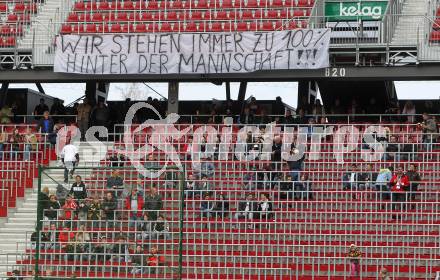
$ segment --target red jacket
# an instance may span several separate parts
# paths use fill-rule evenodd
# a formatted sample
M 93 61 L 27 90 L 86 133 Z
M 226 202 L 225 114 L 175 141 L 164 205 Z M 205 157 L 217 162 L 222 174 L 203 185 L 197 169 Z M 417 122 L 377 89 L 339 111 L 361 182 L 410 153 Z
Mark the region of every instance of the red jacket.
M 399 175 L 393 175 L 393 176 L 390 182 L 392 192 L 405 192 L 405 187 L 408 187 L 410 184 L 409 179 L 407 175 L 402 175 L 400 178 L 400 182 L 398 176 Z
M 142 217 L 142 212 L 144 201 L 142 197 L 142 195 L 138 194 L 137 197 L 137 215 L 138 217 Z M 131 207 L 131 195 L 130 195 L 126 197 L 125 204 L 125 208 L 128 210 L 132 210 Z M 130 216 L 132 216 L 132 214 L 134 213 L 130 212 Z

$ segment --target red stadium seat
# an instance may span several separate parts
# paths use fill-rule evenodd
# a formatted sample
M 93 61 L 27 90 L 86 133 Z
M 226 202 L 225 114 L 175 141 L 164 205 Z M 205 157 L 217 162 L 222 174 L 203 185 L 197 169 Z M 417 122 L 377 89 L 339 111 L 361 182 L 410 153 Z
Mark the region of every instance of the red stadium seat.
M 76 13 L 70 13 L 67 19 L 67 22 L 78 22 L 79 20 L 79 15 Z
M 142 11 L 147 9 L 147 6 L 145 1 L 136 1 L 134 4 L 134 9 L 136 10 L 138 10 Z
M 7 22 L 12 23 L 14 23 L 18 21 L 19 19 L 18 20 L 18 15 L 16 14 L 9 14 L 7 18 Z
M 304 11 L 302 10 L 294 10 L 293 15 L 293 17 L 303 17 L 304 15 Z
M 172 24 L 168 22 L 163 22 L 160 26 L 160 32 L 173 32 L 174 30 L 174 24 Z
M 184 31 L 189 32 L 197 32 L 198 30 L 197 26 L 195 22 L 188 22 L 184 30 Z
M 84 2 L 80 1 L 81 2 L 76 2 L 74 6 L 74 10 L 77 11 L 85 11 L 85 6 Z
M 97 25 L 95 24 L 87 24 L 86 27 L 85 32 L 90 33 L 97 33 L 98 31 Z
M 207 9 L 208 7 L 208 2 L 205 0 L 198 0 L 197 5 L 196 3 L 196 8 L 199 9 Z
M 8 11 L 8 7 L 6 3 L 0 3 L 0 13 L 6 13 Z
M 103 14 L 101 13 L 94 13 L 92 16 L 92 22 L 103 22 L 104 20 Z
M 248 28 L 248 24 L 245 22 L 238 22 L 236 28 L 237 31 L 246 31 L 250 30 Z
M 191 18 L 193 20 L 201 20 L 202 18 L 202 12 L 200 11 L 194 11 L 191 13 L 189 18 Z
M 265 23 L 264 21 L 261 27 L 261 30 L 266 31 L 270 31 L 274 30 L 273 22 L 269 21 L 265 21 Z
M 110 7 L 109 3 L 106 1 L 101 1 L 103 2 L 99 2 L 98 6 L 98 10 L 101 11 L 106 11 L 111 10 Z
M 24 23 L 29 24 L 31 20 L 31 15 L 27 13 L 22 13 L 24 14 L 19 14 L 19 18 L 18 21 L 21 21 L 19 22 Z
M 150 10 L 157 10 L 159 7 L 159 5 L 157 1 L 149 1 L 148 3 L 148 7 L 146 7 Z
M 167 2 L 170 3 L 170 8 L 176 9 L 180 9 L 184 8 L 183 2 L 179 0 L 175 1 L 171 1 Z
M 232 8 L 233 6 L 232 0 L 223 0 L 221 3 L 221 7 L 224 8 Z
M 61 28 L 61 34 L 68 34 L 72 33 L 72 26 L 69 24 L 63 24 Z
M 167 12 L 166 17 L 166 19 L 171 21 L 172 20 L 177 20 L 178 18 L 177 13 L 174 11 L 169 11 L 171 12 Z
M 91 22 L 91 15 L 88 13 L 86 14 L 82 13 L 84 14 L 80 14 L 79 17 L 79 22 Z
M 308 0 L 298 0 L 298 4 L 296 4 L 300 7 L 309 7 L 310 5 Z
M 26 7 L 24 3 L 16 3 L 14 8 L 14 12 L 17 13 L 23 13 L 25 11 Z
M 275 25 L 274 29 L 278 31 L 280 30 L 284 30 L 285 28 L 285 27 L 282 21 L 277 21 L 275 24 Z
M 134 10 L 135 8 L 134 3 L 132 1 L 128 0 L 129 1 L 125 1 L 123 4 L 123 5 L 122 9 L 127 10 Z
M 440 29 L 440 18 L 436 18 L 433 25 L 433 29 L 436 30 Z
M 274 7 L 284 7 L 283 0 L 272 0 L 271 6 Z
M 262 19 L 266 18 L 265 10 L 259 9 L 257 10 L 256 11 L 254 17 L 254 18 L 258 19 Z
M 285 0 L 285 5 L 283 6 L 288 7 L 295 7 L 296 5 L 296 0 Z
M 4 42 L 5 46 L 8 47 L 14 47 L 16 44 L 16 37 L 12 36 L 9 36 L 8 38 L 7 36 Z
M 298 27 L 297 22 L 293 20 L 290 20 L 288 24 L 288 28 L 291 29 L 297 29 Z
M 252 19 L 254 18 L 253 14 L 251 10 L 243 10 L 241 17 L 243 19 Z
M 259 7 L 258 2 L 257 4 L 257 0 L 248 0 L 246 4 L 246 7 L 249 8 L 255 8 Z
M 116 21 L 121 22 L 128 22 L 129 20 L 128 21 L 128 16 L 126 12 L 120 12 L 117 14 Z
M 97 3 L 95 2 L 85 2 L 85 10 L 90 11 L 97 11 L 98 9 Z
M 119 24 L 112 24 L 110 31 L 112 33 L 121 33 L 122 31 L 122 26 Z
M 223 30 L 225 32 L 231 32 L 235 30 L 234 25 L 230 23 L 232 22 L 228 21 L 224 23 Z
M 12 31 L 11 26 L 7 25 L 3 25 L 2 27 L 1 25 L 0 34 L 3 35 L 10 35 Z
M 147 31 L 147 25 L 143 23 L 140 23 L 136 24 L 134 31 L 137 33 L 146 33 Z
M 275 10 L 269 9 L 271 10 L 268 10 L 267 14 L 267 18 L 274 19 L 275 19 L 279 18 L 278 11 L 279 10 Z
M 209 30 L 211 32 L 221 32 L 223 31 L 222 24 L 219 22 L 214 22 L 210 25 Z
M 149 21 L 153 20 L 153 18 L 154 14 L 150 12 L 144 12 L 141 16 L 141 21 Z
M 216 13 L 214 18 L 220 20 L 230 19 L 229 18 L 229 12 L 222 10 L 218 11 L 216 12 L 218 13 Z
M 440 31 L 433 31 L 432 33 L 431 31 L 430 40 L 431 41 L 437 42 L 440 41 Z
M 259 29 L 259 24 L 257 22 L 253 21 L 250 23 L 249 30 L 252 31 L 259 31 L 260 27 Z
M 157 23 L 151 23 L 149 26 L 149 32 L 159 32 L 159 24 Z

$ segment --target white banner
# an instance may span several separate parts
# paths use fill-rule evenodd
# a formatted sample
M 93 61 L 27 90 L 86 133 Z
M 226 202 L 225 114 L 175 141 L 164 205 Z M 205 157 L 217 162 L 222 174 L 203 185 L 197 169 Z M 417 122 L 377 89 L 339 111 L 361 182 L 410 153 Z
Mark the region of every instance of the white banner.
M 293 69 L 315 69 L 329 67 L 329 55 L 330 29 L 298 29 L 294 30 L 269 32 L 217 33 L 134 34 L 78 35 L 66 35 L 57 37 L 57 47 L 54 65 L 54 72 L 86 74 L 162 74 L 195 73 L 199 74 L 252 72 L 260 70 Z

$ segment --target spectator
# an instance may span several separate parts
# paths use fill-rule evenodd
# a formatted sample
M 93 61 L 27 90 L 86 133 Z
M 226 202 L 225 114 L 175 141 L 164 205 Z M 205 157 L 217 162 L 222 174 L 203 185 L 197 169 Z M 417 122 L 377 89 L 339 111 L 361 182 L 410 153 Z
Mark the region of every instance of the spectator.
M 372 189 L 373 187 L 373 185 L 376 181 L 378 175 L 376 171 L 375 173 L 373 170 L 373 164 L 369 163 L 370 164 L 366 164 L 366 169 L 360 176 L 360 180 L 359 184 L 361 189 Z
M 229 208 L 229 202 L 224 194 L 219 194 L 217 199 L 213 208 L 213 212 L 217 217 L 221 218 L 225 218 L 228 216 Z
M 272 217 L 272 212 L 273 208 L 272 207 L 272 203 L 270 202 L 267 194 L 261 193 L 260 196 L 260 200 L 257 205 L 258 218 L 261 220 L 266 220 L 266 221 Z
M 385 160 L 398 161 L 400 161 L 400 146 L 395 135 L 391 135 L 393 136 L 390 136 L 390 140 L 386 148 L 386 156 Z
M 68 244 L 74 240 L 75 236 L 74 232 L 71 231 L 68 226 L 64 226 L 60 232 L 59 233 L 59 240 L 61 247 L 61 248 L 65 248 Z
M 417 139 L 413 136 L 409 135 L 408 137 L 408 141 L 403 146 L 401 158 L 405 160 L 413 161 L 416 160 L 418 151 L 418 146 Z
M 380 169 L 380 170 L 375 183 L 377 193 L 378 192 L 380 192 L 380 196 L 381 200 L 389 200 L 391 197 L 389 185 L 389 181 L 390 182 L 392 177 L 393 167 L 388 167 L 390 168 L 386 168 Z
M 158 217 L 157 221 L 155 222 L 153 226 L 153 230 L 154 238 L 158 238 L 162 237 L 166 239 L 168 239 L 170 236 L 170 227 L 168 222 L 163 214 L 160 214 Z
M 138 234 L 138 239 L 142 239 L 144 240 L 150 238 L 152 233 L 152 223 L 153 223 L 149 216 L 149 212 L 145 212 L 143 216 L 143 218 L 138 224 L 138 231 L 142 232 Z
M 189 174 L 188 179 L 186 182 L 184 189 L 185 197 L 188 198 L 194 198 L 200 191 L 199 185 L 194 175 L 193 174 Z
M 94 261 L 98 261 L 102 262 L 105 261 L 109 261 L 111 258 L 113 249 L 113 245 L 109 242 L 107 242 L 107 240 L 106 236 L 102 236 L 99 243 L 96 244 L 91 250 L 93 254 L 91 259 Z
M 75 182 L 73 183 L 70 191 L 69 194 L 72 194 L 75 200 L 79 201 L 78 202 L 87 198 L 87 190 L 85 185 L 80 175 L 76 175 L 75 180 Z
M 411 100 L 407 100 L 403 108 L 402 113 L 403 115 L 407 115 L 407 122 L 410 123 L 414 123 L 415 119 L 416 110 L 414 105 L 412 101 Z
M 78 208 L 78 204 L 76 202 L 73 197 L 73 195 L 69 194 L 66 199 L 64 204 L 62 207 L 62 208 L 64 211 L 64 218 L 67 220 L 72 220 L 74 217 L 74 213 L 77 209 Z
M 125 209 L 129 211 L 128 214 L 130 222 L 129 223 L 129 227 L 132 228 L 136 228 L 136 221 L 141 219 L 142 215 L 143 203 L 144 203 L 142 195 L 137 189 L 135 186 L 131 191 L 131 194 L 128 195 L 125 200 Z
M 113 192 L 107 192 L 102 204 L 102 206 L 104 217 L 108 222 L 109 220 L 109 226 L 114 225 L 112 224 L 115 219 L 115 211 L 117 208 L 117 202 L 112 193 Z
M 89 204 L 87 199 L 82 199 L 78 201 L 78 208 L 77 210 L 78 214 L 77 216 L 79 221 L 87 221 L 88 212 Z
M 4 105 L 0 111 L 0 124 L 9 124 L 11 123 L 11 119 L 13 116 L 13 114 L 11 108 L 6 105 Z
M 40 196 L 40 205 L 43 210 L 44 211 L 49 208 L 49 189 L 48 187 L 44 187 L 41 191 Z
M 280 199 L 289 199 L 289 200 L 293 197 L 292 192 L 294 188 L 294 183 L 291 175 L 287 175 L 286 177 L 286 181 L 281 182 L 279 187 L 280 191 L 279 195 Z
M 388 274 L 388 270 L 386 268 L 382 268 L 380 271 L 379 276 L 379 280 L 391 280 L 391 279 Z
M 252 113 L 249 107 L 245 107 L 243 113 L 242 115 L 241 113 L 239 120 L 240 124 L 246 125 L 244 124 L 250 125 L 248 124 L 253 124 L 255 121 L 254 113 Z
M 4 156 L 4 150 L 6 143 L 7 145 L 8 140 L 7 133 L 3 131 L 3 127 L 1 127 L 0 136 L 0 160 L 3 160 Z
M 396 173 L 392 178 L 390 182 L 391 188 L 391 197 L 392 203 L 393 201 L 392 208 L 393 210 L 397 210 L 397 206 L 399 205 L 400 211 L 404 210 L 403 207 L 402 203 L 404 202 L 406 196 L 405 193 L 405 189 L 410 187 L 410 182 L 408 176 L 404 174 L 402 166 L 399 166 Z M 396 215 L 393 215 L 393 219 L 396 219 Z
M 56 143 L 56 133 L 54 133 L 54 126 L 55 126 L 54 122 L 50 116 L 48 111 L 45 111 L 42 118 L 38 121 L 37 127 L 37 131 L 45 135 L 46 139 L 53 145 L 57 144 Z
M 143 209 L 147 211 L 149 213 L 149 217 L 153 220 L 156 220 L 158 216 L 158 212 L 162 209 L 163 205 L 162 198 L 157 192 L 157 188 L 153 187 L 151 187 L 149 192 L 145 197 L 145 201 L 143 207 Z
M 209 192 L 208 192 L 204 194 L 203 199 L 201 202 L 200 208 L 201 210 L 201 217 L 208 218 L 210 218 L 212 214 L 213 208 L 214 210 L 215 203 L 213 202 Z
M 40 119 L 43 114 L 47 111 L 49 111 L 49 107 L 45 104 L 45 102 L 44 98 L 41 98 L 40 101 L 40 103 L 35 107 L 34 112 L 34 116 L 36 116 L 36 119 Z
M 87 129 L 88 131 L 89 125 L 90 113 L 92 109 L 89 103 L 87 98 L 83 100 L 83 103 L 78 105 L 77 112 L 78 112 L 77 116 L 77 120 L 78 124 L 81 134 L 81 140 L 85 140 L 85 136 Z
M 257 204 L 254 200 L 254 198 L 252 194 L 247 194 L 246 199 L 239 202 L 238 209 L 237 213 L 235 213 L 235 219 L 237 220 L 241 219 L 245 219 L 245 221 L 251 221 L 254 217 L 254 213 L 257 209 Z M 248 228 L 251 228 L 251 225 L 248 225 Z
M 46 250 L 53 249 L 59 249 L 59 233 L 57 229 L 57 227 L 55 223 L 51 223 L 49 228 L 49 232 L 47 234 L 48 240 L 48 244 L 45 246 Z
M 63 118 L 62 116 L 66 114 L 66 110 L 63 104 L 63 101 L 59 99 L 55 99 L 53 104 L 50 109 L 50 115 L 54 116 L 54 122 L 57 123 L 61 121 L 62 122 L 63 122 Z
M 300 125 L 307 124 L 308 122 L 308 120 L 306 116 L 305 110 L 303 108 L 299 108 L 296 116 L 294 122 L 295 124 Z
M 342 178 L 343 186 L 343 190 L 349 190 L 354 191 L 358 190 L 358 182 L 360 178 L 359 177 L 358 168 L 356 164 L 354 162 L 351 166 L 351 171 L 349 172 L 344 173 L 343 177 Z M 357 197 L 354 194 L 353 193 L 353 198 Z
M 207 176 L 202 176 L 201 180 L 200 181 L 199 187 L 200 191 L 200 197 L 202 197 L 203 192 L 210 192 L 212 188 L 211 185 L 211 181 L 209 181 Z
M 106 127 L 108 125 L 108 121 L 110 113 L 110 112 L 107 106 L 101 101 L 99 101 L 97 105 L 95 107 L 91 112 L 91 118 L 93 122 L 93 125 Z
M 423 113 L 422 118 L 423 116 L 423 122 L 418 124 L 421 129 L 422 129 L 423 135 L 423 141 L 426 145 L 426 151 L 431 151 L 432 147 L 432 143 L 436 142 L 437 138 L 438 129 L 437 128 L 437 124 L 435 118 L 431 116 L 427 113 Z
M 421 180 L 422 180 L 417 167 L 414 163 L 409 164 L 409 169 L 406 175 L 407 175 L 410 182 L 409 189 L 406 189 L 407 193 L 406 201 L 415 201 L 418 188 L 419 185 Z M 415 204 L 411 202 L 411 208 L 415 210 Z
M 118 170 L 117 169 L 113 169 L 115 170 L 112 170 L 111 176 L 107 178 L 106 187 L 108 191 L 112 191 L 115 198 L 119 199 L 122 193 L 124 182 L 123 184 L 123 179 L 120 175 Z
M 92 221 L 92 224 L 94 228 L 98 227 L 99 226 L 99 222 L 101 219 L 101 215 L 102 207 L 100 202 L 98 198 L 96 196 L 88 208 L 88 220 Z
M 148 158 L 144 165 L 145 169 L 150 170 L 155 170 L 160 169 L 160 166 L 158 161 L 155 157 L 153 153 L 152 153 L 148 155 Z
M 266 110 L 263 108 L 261 111 L 260 115 L 258 119 L 258 123 L 261 124 L 267 124 L 271 122 L 271 119 L 267 114 Z
M 296 199 L 311 200 L 313 199 L 312 186 L 307 174 L 305 173 L 303 174 L 302 174 L 299 182 L 295 182 L 294 185 L 294 191 L 295 189 L 294 198 Z
M 157 246 L 152 246 L 150 250 L 150 253 L 147 260 L 147 264 L 149 267 L 149 274 L 155 274 L 159 266 L 164 266 L 165 264 L 165 260 L 164 256 L 160 256 L 158 253 L 158 249 Z
M 286 125 L 290 125 L 295 123 L 295 121 L 292 115 L 292 111 L 288 109 L 287 109 L 285 113 L 285 115 L 282 120 L 282 124 Z
M 213 177 L 215 172 L 215 167 L 209 157 L 205 157 L 203 155 L 201 159 L 200 172 L 200 177 Z
M 274 137 L 272 148 L 272 153 L 271 158 L 273 170 L 278 171 L 280 170 L 281 164 L 281 158 L 282 142 L 281 137 L 278 135 Z
M 67 143 L 63 148 L 60 154 L 62 162 L 63 162 L 64 166 L 64 183 L 68 183 L 68 179 L 69 173 L 72 180 L 73 176 L 73 175 L 75 168 L 79 161 L 79 157 L 78 150 L 76 146 L 70 143 Z
M 11 160 L 18 160 L 18 154 L 20 149 L 20 145 L 23 141 L 22 135 L 20 134 L 18 129 L 16 127 L 13 131 L 13 132 L 9 139 L 9 142 L 11 146 L 10 157 Z
M 28 126 L 26 129 L 26 132 L 24 136 L 24 154 L 23 158 L 25 161 L 29 161 L 30 159 L 30 152 L 33 151 L 37 151 L 37 143 L 38 141 L 36 136 L 32 133 L 30 128 Z
M 355 244 L 351 244 L 348 252 L 348 256 L 350 263 L 350 276 L 353 277 L 358 277 L 360 273 L 360 259 L 361 255 L 362 255 L 360 250 Z
M 6 279 L 9 280 L 24 280 L 24 277 L 22 276 L 20 276 L 20 271 L 15 269 L 16 270 L 13 270 L 10 277 Z
M 131 262 L 133 267 L 130 273 L 135 275 L 137 274 L 141 274 L 143 270 L 144 259 L 143 254 L 144 256 L 143 250 L 141 245 L 136 245 L 136 247 L 132 254 L 131 255 Z
M 50 195 L 47 211 L 46 210 L 45 215 L 48 219 L 52 220 L 56 220 L 57 218 L 58 210 L 61 209 L 61 206 L 58 200 L 57 199 L 56 195 Z
M 123 262 L 128 262 L 128 258 L 129 252 L 127 243 L 125 238 L 122 235 L 118 237 L 118 238 L 112 249 L 112 253 L 113 255 L 112 257 L 113 261 L 119 263 L 119 264 Z
M 83 224 L 81 224 L 77 233 L 76 232 L 75 241 L 79 243 L 82 252 L 87 252 L 89 251 L 90 243 L 92 240 L 90 234 L 87 230 L 85 225 Z
M 292 180 L 294 181 L 298 181 L 300 176 L 300 172 L 303 170 L 305 157 L 305 153 L 303 153 L 302 157 L 295 161 L 288 161 L 288 164 L 291 172 Z M 297 138 L 295 135 L 291 145 L 290 155 L 296 155 L 300 153 L 300 150 L 298 149 Z

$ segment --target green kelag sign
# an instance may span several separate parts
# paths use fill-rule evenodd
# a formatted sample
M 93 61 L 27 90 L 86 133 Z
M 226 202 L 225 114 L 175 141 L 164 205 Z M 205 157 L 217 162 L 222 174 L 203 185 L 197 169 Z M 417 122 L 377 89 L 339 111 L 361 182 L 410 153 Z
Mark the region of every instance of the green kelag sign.
M 325 14 L 328 21 L 349 21 L 361 19 L 364 20 L 380 20 L 385 12 L 389 1 L 363 1 L 341 2 L 328 2 L 328 0 L 325 4 Z

